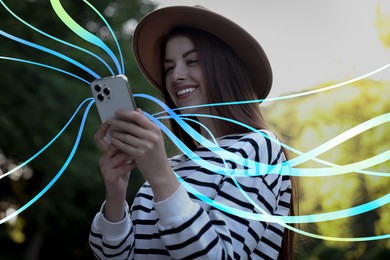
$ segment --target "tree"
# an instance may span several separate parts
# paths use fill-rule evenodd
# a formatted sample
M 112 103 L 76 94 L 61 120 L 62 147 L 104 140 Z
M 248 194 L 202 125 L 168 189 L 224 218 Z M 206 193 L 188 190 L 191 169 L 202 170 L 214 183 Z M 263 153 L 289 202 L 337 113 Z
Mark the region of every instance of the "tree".
M 349 129 L 375 117 L 390 112 L 390 106 L 388 102 L 390 98 L 389 89 L 390 83 L 366 79 L 334 90 L 294 99 L 275 102 L 264 109 L 267 120 L 271 122 L 272 127 L 280 130 L 281 135 L 286 137 L 287 144 L 303 152 L 309 151 Z M 345 175 L 316 178 L 300 178 L 300 215 L 328 212 L 348 208 L 371 201 L 387 194 L 390 182 L 390 178 L 361 174 L 353 172 Z M 389 205 L 387 204 L 377 209 L 354 217 L 333 221 L 302 225 L 302 229 L 318 234 L 329 236 L 350 237 L 365 237 L 386 234 L 390 234 L 390 214 Z M 301 260 L 309 257 L 319 259 L 385 259 L 390 257 L 390 239 L 372 241 L 345 243 L 303 238 L 307 247 L 301 256 Z M 356 136 L 321 155 L 320 159 L 342 165 L 370 158 L 387 150 L 390 142 L 388 134 L 390 130 L 388 122 L 368 130 Z M 389 13 L 378 3 L 376 19 L 379 39 L 385 47 L 390 47 L 390 40 Z M 390 162 L 388 161 L 367 169 L 374 172 L 390 173 Z M 325 166 L 318 163 L 308 162 L 298 167 L 321 167 Z M 316 89 L 334 84 L 336 82 L 328 82 L 312 88 Z
M 384 46 L 388 48 L 390 48 L 390 13 L 388 9 L 387 12 L 386 12 L 381 4 L 377 4 L 376 15 L 376 21 L 379 38 Z
M 97 165 L 99 155 L 93 137 L 100 123 L 94 105 L 88 116 L 77 151 L 62 175 L 42 197 L 24 211 L 14 220 L 0 225 L 0 237 L 2 245 L 1 258 L 10 259 L 56 259 L 59 255 L 69 259 L 92 259 L 88 243 L 89 228 L 93 217 L 104 198 L 104 189 Z M 38 152 L 55 137 L 70 118 L 81 102 L 91 97 L 88 84 L 61 72 L 38 66 L 0 58 L 1 67 L 7 69 L 2 75 L 0 98 L 0 122 L 1 126 L 0 145 L 7 159 L 2 168 L 3 172 L 9 171 L 11 162 L 23 162 Z M 54 177 L 64 164 L 72 150 L 86 106 L 85 104 L 66 130 L 57 138 L 55 142 L 24 168 L 18 179 L 16 173 L 0 180 L 0 215 L 2 219 L 14 209 L 19 209 L 37 195 Z M 114 31 L 122 48 L 125 64 L 125 70 L 134 92 L 156 94 L 143 78 L 135 64 L 131 50 L 131 32 L 138 20 L 155 6 L 147 1 L 91 1 L 97 10 L 102 13 Z M 115 65 L 111 58 L 101 49 L 79 37 L 61 22 L 53 10 L 49 1 L 1 1 L 19 17 L 40 30 L 55 37 L 81 47 L 104 59 L 115 72 Z M 13 17 L 4 6 L 0 6 L 0 30 L 36 44 L 56 51 L 84 65 L 102 76 L 110 76 L 109 70 L 100 60 L 86 53 L 53 40 L 35 31 Z M 29 60 L 58 68 L 90 81 L 94 80 L 90 74 L 67 61 L 9 39 L 3 34 L 0 38 L 0 56 Z M 64 8 L 76 22 L 102 39 L 119 59 L 119 54 L 114 41 L 103 21 L 84 1 L 60 1 Z M 132 178 L 133 193 L 143 180 L 139 174 L 137 178 Z M 142 100 L 136 100 L 138 105 L 145 110 L 155 109 Z M 129 193 L 129 199 L 133 198 L 134 194 Z
M 287 136 L 287 144 L 300 151 L 306 153 L 348 130 L 371 119 L 389 112 L 390 106 L 389 82 L 382 82 L 366 79 L 340 88 L 292 100 L 278 101 L 264 108 L 265 116 L 272 124 L 275 129 L 280 129 L 282 136 Z M 323 213 L 346 209 L 372 201 L 388 194 L 389 178 L 353 172 L 337 176 L 315 177 L 299 177 L 301 191 L 300 196 L 301 215 Z M 312 224 L 303 225 L 302 229 L 319 235 L 334 237 L 365 237 L 388 234 L 389 219 L 388 214 L 390 208 L 387 205 L 357 216 Z M 335 164 L 346 165 L 371 158 L 387 150 L 390 139 L 387 133 L 390 131 L 389 123 L 383 123 L 351 138 L 322 154 L 318 158 Z M 325 240 L 313 241 L 308 253 L 312 258 L 316 255 L 321 259 L 327 259 L 331 256 L 344 259 L 378 259 L 379 254 L 390 254 L 389 240 L 384 240 L 359 242 L 336 242 Z M 388 161 L 367 169 L 376 172 L 390 173 L 390 162 Z M 308 168 L 327 167 L 312 161 L 296 167 Z M 323 88 L 333 84 L 322 84 Z M 293 158 L 299 155 L 292 153 Z

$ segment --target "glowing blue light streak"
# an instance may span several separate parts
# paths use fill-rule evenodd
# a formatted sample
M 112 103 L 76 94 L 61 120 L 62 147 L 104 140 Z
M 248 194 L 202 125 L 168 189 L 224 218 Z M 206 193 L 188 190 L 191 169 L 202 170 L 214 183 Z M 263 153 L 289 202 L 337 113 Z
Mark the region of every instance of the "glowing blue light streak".
M 375 70 L 360 76 L 347 81 L 345 81 L 322 88 L 310 91 L 302 92 L 294 94 L 283 96 L 273 98 L 269 97 L 265 99 L 261 99 L 241 101 L 223 102 L 219 103 L 203 104 L 199 105 L 182 107 L 173 109 L 173 111 L 180 111 L 186 109 L 196 108 L 211 107 L 222 106 L 233 105 L 237 105 L 253 103 L 262 103 L 290 99 L 310 95 L 318 93 L 337 88 L 353 83 L 372 76 L 386 69 L 390 68 L 390 63 L 389 63 Z M 156 115 L 164 114 L 168 111 L 164 111 L 154 114 Z
M 109 30 L 116 44 L 120 57 L 122 69 L 122 71 L 119 71 L 119 74 L 123 74 L 125 73 L 124 62 L 122 52 L 116 36 L 111 27 L 106 20 L 102 14 L 91 4 L 88 1 L 84 0 L 82 0 L 90 6 L 90 8 L 94 10 L 96 14 L 100 17 L 105 24 Z
M 274 218 L 274 216 L 269 214 L 250 198 L 247 193 L 243 190 L 239 183 L 238 183 L 234 177 L 231 177 L 236 186 L 243 195 L 261 214 L 266 215 L 267 215 L 267 218 L 271 218 L 273 223 L 274 222 L 280 225 L 297 233 L 310 237 L 318 239 L 333 241 L 347 242 L 368 241 L 378 240 L 386 238 L 390 238 L 390 234 L 373 236 L 368 237 L 350 238 L 352 237 L 347 238 L 333 237 L 329 236 L 325 236 L 312 233 L 305 231 L 299 229 L 289 225 L 277 218 Z M 300 216 L 296 216 L 297 218 L 297 223 L 301 223 L 300 218 Z
M 109 47 L 99 38 L 86 30 L 73 20 L 65 10 L 61 4 L 59 0 L 50 0 L 53 9 L 57 15 L 64 23 L 64 24 L 76 34 L 83 39 L 103 49 L 113 60 L 117 68 L 119 74 L 123 74 L 123 72 L 116 57 Z
M 390 202 L 390 193 L 384 196 L 370 202 L 357 206 L 342 210 L 325 213 L 297 216 L 273 216 L 244 211 L 225 205 L 213 200 L 202 194 L 183 180 L 180 176 L 175 173 L 179 180 L 187 190 L 204 202 L 211 206 L 233 215 L 249 219 L 260 221 L 274 222 L 281 221 L 285 223 L 310 223 L 328 221 L 340 219 L 358 215 L 378 208 Z M 162 131 L 172 140 L 177 138 L 167 127 L 158 120 L 149 114 L 144 112 L 149 119 L 159 126 Z M 225 171 L 230 170 L 231 169 L 225 169 Z M 191 154 L 191 159 L 194 159 Z
M 240 192 L 261 214 L 258 215 L 266 215 L 265 218 L 270 219 L 274 222 L 297 233 L 313 238 L 327 240 L 332 241 L 349 242 L 366 241 L 370 241 L 383 239 L 390 238 L 390 234 L 373 236 L 368 237 L 350 238 L 345 238 L 326 236 L 316 234 L 301 230 L 297 228 L 291 226 L 287 224 L 281 220 L 269 214 L 261 208 L 258 204 L 254 202 L 242 188 L 232 175 L 231 178 Z M 199 124 L 208 132 L 208 133 L 212 138 L 215 144 L 218 144 L 213 134 L 209 130 L 206 126 L 195 120 L 191 119 L 186 119 Z M 198 198 L 204 201 L 205 198 L 209 198 L 198 193 Z M 224 157 L 222 159 L 226 169 L 228 168 Z M 300 216 L 296 216 L 297 220 L 297 223 L 301 223 Z M 190 189 L 193 188 L 187 183 L 184 184 L 191 187 L 185 187 Z M 185 182 L 180 176 L 179 179 L 181 182 Z M 241 217 L 241 214 L 237 215 L 237 216 Z M 223 204 L 222 207 L 226 207 Z M 193 116 L 193 114 L 190 115 Z
M 53 55 L 71 63 L 87 72 L 96 78 L 100 78 L 100 76 L 84 65 L 71 58 L 68 57 L 60 53 L 47 48 L 36 44 L 25 40 L 7 33 L 2 30 L 0 30 L 0 35 L 1 35 L 15 41 L 26 45 L 37 49 L 42 51 Z
M 73 158 L 76 151 L 78 147 L 82 134 L 87 116 L 90 109 L 94 102 L 94 100 L 90 101 L 83 115 L 83 116 L 77 136 L 73 147 L 67 159 L 59 171 L 53 179 L 32 199 L 22 207 L 17 210 L 11 214 L 0 220 L 0 224 L 1 224 L 15 217 L 26 209 L 34 203 L 48 191 L 52 186 L 59 178 L 67 168 L 69 164 Z
M 74 74 L 64 70 L 60 69 L 56 67 L 51 66 L 44 64 L 32 61 L 22 59 L 14 58 L 10 57 L 0 56 L 0 59 L 14 61 L 30 64 L 47 68 L 63 73 L 78 79 L 88 84 L 90 84 L 90 82 Z
M 347 131 L 315 149 L 304 153 L 292 147 L 282 143 L 280 143 L 281 146 L 300 155 L 299 157 L 286 161 L 291 167 L 295 164 L 295 165 L 312 160 L 319 162 L 326 165 L 334 166 L 330 168 L 293 168 L 290 173 L 281 171 L 279 174 L 285 175 L 305 177 L 317 177 L 339 175 L 352 172 L 356 172 L 364 174 L 386 177 L 390 177 L 390 173 L 380 172 L 364 171 L 363 169 L 377 165 L 390 159 L 390 151 L 387 151 L 363 161 L 358 162 L 341 166 L 314 157 L 328 151 L 329 150 L 322 149 L 325 147 L 329 149 L 347 140 L 347 137 L 353 138 L 352 137 L 365 131 L 371 128 L 390 121 L 390 112 L 389 114 L 385 114 L 369 120 Z M 241 126 L 260 134 L 272 141 L 277 141 L 274 139 L 266 135 L 260 130 L 256 129 L 241 122 L 233 119 L 218 116 L 203 114 L 181 114 L 180 117 L 192 116 L 199 117 L 205 117 L 227 121 Z M 236 176 L 248 176 L 248 172 L 235 172 Z M 173 118 L 170 116 L 161 116 L 156 119 L 168 119 Z M 249 162 L 253 164 L 258 162 Z M 316 154 L 312 154 L 314 150 Z M 338 142 L 335 145 L 335 140 Z M 332 145 L 328 145 L 329 142 Z
M 42 153 L 55 142 L 58 137 L 62 134 L 74 119 L 77 114 L 84 104 L 89 101 L 93 103 L 95 99 L 91 98 L 88 98 L 81 103 L 68 121 L 62 129 L 58 132 L 56 136 L 49 141 L 45 146 L 34 155 L 32 156 L 27 160 L 16 167 L 0 176 L 0 180 L 5 177 L 14 172 L 15 172 L 25 166 L 32 161 Z
M 213 207 L 225 212 L 242 218 L 250 219 L 258 221 L 273 222 L 280 223 L 277 221 L 281 221 L 285 223 L 312 223 L 328 221 L 346 218 L 354 216 L 368 212 L 381 207 L 386 204 L 390 202 L 390 194 L 388 194 L 370 202 L 362 204 L 361 205 L 342 210 L 324 213 L 296 216 L 278 216 L 266 215 L 257 213 L 249 212 L 231 207 L 227 205 L 222 204 L 216 201 L 209 198 L 194 188 L 189 184 L 184 181 L 177 173 L 176 176 L 185 188 L 189 192 L 204 202 L 208 204 Z
M 224 154 L 220 156 L 222 156 L 230 159 L 241 165 L 247 165 L 248 160 L 239 155 L 228 152 L 217 145 L 214 144 L 201 135 L 195 130 L 186 123 L 176 114 L 170 109 L 162 102 L 154 97 L 144 94 L 135 94 L 134 97 L 142 97 L 153 101 L 157 104 L 164 108 L 186 131 L 188 133 L 199 143 L 203 145 L 214 152 L 217 151 Z M 196 154 L 183 143 L 174 135 L 169 137 L 176 145 L 179 149 L 195 162 L 204 167 L 219 174 L 230 174 L 226 173 L 225 169 L 215 165 L 208 161 L 204 160 Z M 268 164 L 261 164 L 261 167 L 268 167 Z M 270 168 L 276 167 L 272 165 Z M 235 170 L 239 172 L 243 170 Z
M 232 178 L 238 189 L 262 214 L 242 211 L 216 202 L 201 194 L 177 175 L 178 178 L 189 191 L 206 203 L 221 210 L 241 217 L 270 222 L 276 222 L 299 233 L 316 238 L 338 241 L 368 241 L 389 238 L 390 234 L 359 238 L 337 238 L 318 235 L 299 230 L 285 224 L 288 223 L 308 223 L 333 220 L 361 214 L 380 207 L 390 202 L 390 193 L 371 202 L 347 209 L 333 212 L 301 216 L 274 216 L 267 214 L 245 193 L 236 180 Z M 367 121 L 347 131 L 307 153 L 299 152 L 300 156 L 287 162 L 286 166 L 295 166 L 310 160 L 315 160 L 334 167 L 305 169 L 292 168 L 289 175 L 302 176 L 327 176 L 355 171 L 362 173 L 374 175 L 379 173 L 370 172 L 362 170 L 390 159 L 390 150 L 363 161 L 341 166 L 320 160 L 316 157 L 356 135 L 390 120 L 389 113 Z M 141 94 L 137 96 L 147 98 L 166 109 L 162 113 L 168 113 L 167 118 L 172 118 L 199 143 L 214 152 L 219 153 L 224 163 L 225 168 L 216 169 L 214 165 L 203 165 L 204 160 L 199 160 L 199 156 L 189 157 L 195 161 L 202 163 L 202 166 L 208 167 L 217 173 L 223 172 L 230 175 L 237 173 L 228 169 L 225 158 L 236 160 L 243 165 L 261 166 L 268 171 L 279 168 L 265 164 L 256 165 L 253 161 L 240 159 L 219 147 L 217 141 L 207 127 L 200 123 L 191 119 L 183 119 L 158 100 Z M 123 57 L 117 40 L 111 28 L 104 18 L 91 4 L 84 0 L 100 17 L 109 29 L 116 42 L 120 55 L 122 65 L 120 69 L 118 61 L 110 49 L 99 39 L 74 22 L 62 7 L 59 0 L 50 0 L 53 8 L 62 21 L 73 31 L 84 39 L 100 47 L 108 53 L 114 61 L 121 75 L 124 70 Z M 49 144 L 28 160 L 11 171 L 0 177 L 0 179 L 8 175 L 27 164 L 45 150 L 53 141 L 59 137 L 85 102 L 91 100 L 84 114 L 77 138 L 68 159 L 52 181 L 36 196 L 28 203 L 17 211 L 1 220 L 0 224 L 14 217 L 34 203 L 38 199 L 53 185 L 70 163 L 78 146 L 88 112 L 94 101 L 88 98 L 79 107 L 68 123 Z M 245 103 L 266 102 L 298 97 L 321 92 L 343 86 L 373 75 L 388 68 L 390 63 L 376 70 L 351 80 L 316 90 L 280 97 L 263 100 L 255 100 L 209 104 L 174 109 L 179 110 L 197 107 L 204 107 L 228 105 L 237 105 Z M 85 70 L 92 75 L 88 68 L 61 54 L 41 46 L 31 43 L 0 30 L 0 34 L 11 39 L 46 52 L 64 59 Z M 184 153 L 194 155 L 173 133 L 154 117 L 145 112 L 148 117 L 159 126 Z M 5 59 L 27 63 L 59 71 L 90 84 L 87 81 L 73 74 L 60 69 L 43 64 L 15 58 L 0 56 L 0 59 Z M 206 139 L 184 122 L 185 120 L 197 123 L 209 133 L 214 143 Z M 15 17 L 31 28 L 51 38 L 73 47 L 83 50 L 42 32 L 26 23 L 16 15 L 0 0 L 4 7 Z M 272 141 L 280 142 L 258 130 L 254 130 Z M 387 177 L 390 173 L 380 173 Z M 101 60 L 108 68 L 112 71 L 105 62 Z M 285 172 L 281 171 L 275 174 L 282 174 Z M 95 55 L 85 50 L 84 51 L 92 55 Z M 230 120 L 225 118 L 218 118 L 224 120 Z M 100 78 L 96 73 L 95 78 Z M 249 176 L 248 172 L 245 176 Z
M 65 41 L 48 34 L 41 30 L 35 27 L 28 23 L 13 12 L 3 1 L 4 0 L 0 0 L 0 2 L 9 13 L 14 17 L 25 25 L 37 32 L 49 38 L 61 43 L 79 50 L 88 54 L 96 58 L 104 64 L 109 70 L 112 75 L 114 75 L 114 73 L 108 64 L 101 58 L 97 55 L 85 49 L 78 46 Z
M 390 238 L 390 234 L 373 236 L 365 237 L 354 238 L 348 237 L 350 238 L 345 238 L 326 236 L 316 234 L 305 231 L 299 229 L 289 225 L 282 221 L 274 217 L 266 212 L 256 203 L 250 198 L 235 179 L 233 176 L 232 179 L 234 182 L 236 186 L 249 202 L 260 212 L 264 215 L 267 215 L 267 217 L 272 219 L 272 222 L 274 222 L 278 224 L 295 232 L 306 236 L 318 239 L 333 241 L 347 242 L 370 241 L 383 239 L 388 238 Z M 298 218 L 298 223 L 301 223 L 299 219 L 299 215 Z
M 171 117 L 175 119 L 187 132 L 191 132 L 191 136 L 198 142 L 205 146 L 211 151 L 218 152 L 223 157 L 228 158 L 236 163 L 243 165 L 253 165 L 262 169 L 266 169 L 266 172 L 274 173 L 272 169 L 280 165 L 270 165 L 258 162 L 254 162 L 229 152 L 210 142 L 181 120 L 179 116 L 176 114 L 163 103 L 155 98 L 144 94 L 138 94 L 134 97 L 142 97 L 153 101 L 163 107 Z M 334 175 L 351 172 L 351 170 L 358 171 L 364 168 L 367 168 L 390 159 L 390 151 L 385 152 L 370 159 L 353 164 L 344 166 L 339 166 L 335 165 L 331 168 L 317 169 L 298 169 L 294 168 L 286 175 L 297 176 L 309 176 L 313 177 Z M 302 155 L 303 159 L 297 162 L 301 163 L 314 158 L 315 156 L 325 152 L 336 144 L 336 142 L 345 141 L 349 135 L 355 135 L 374 126 L 381 124 L 390 120 L 390 113 L 388 113 L 377 117 L 361 124 L 344 133 L 321 146 L 317 150 L 313 150 L 317 153 L 313 156 Z M 231 172 L 226 173 L 223 168 L 208 163 L 191 152 L 185 152 L 186 148 L 176 141 L 175 144 L 195 162 L 210 170 L 220 174 L 231 174 Z M 234 176 L 249 176 L 249 172 L 251 169 L 246 170 L 234 169 Z M 281 167 L 290 167 L 294 166 L 291 162 L 293 159 L 282 163 Z M 265 136 L 260 130 L 252 129 L 254 132 L 259 133 Z M 216 118 L 220 119 L 222 117 L 212 116 Z M 279 174 L 285 174 L 282 170 Z

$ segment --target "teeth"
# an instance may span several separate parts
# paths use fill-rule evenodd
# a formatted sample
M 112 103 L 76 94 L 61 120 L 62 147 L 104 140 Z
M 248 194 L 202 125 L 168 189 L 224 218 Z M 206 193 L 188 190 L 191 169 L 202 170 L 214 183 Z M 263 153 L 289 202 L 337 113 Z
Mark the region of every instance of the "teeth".
M 187 89 L 183 89 L 181 90 L 176 92 L 177 96 L 180 96 L 190 92 L 192 92 L 196 89 L 194 88 L 185 88 Z

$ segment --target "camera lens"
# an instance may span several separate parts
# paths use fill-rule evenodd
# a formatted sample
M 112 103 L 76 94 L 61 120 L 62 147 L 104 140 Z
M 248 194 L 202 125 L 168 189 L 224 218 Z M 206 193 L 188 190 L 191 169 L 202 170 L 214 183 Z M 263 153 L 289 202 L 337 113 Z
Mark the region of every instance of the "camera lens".
M 110 89 L 109 88 L 105 88 L 103 91 L 105 95 L 109 95 L 110 93 Z
M 104 96 L 102 94 L 98 94 L 97 98 L 98 98 L 99 101 L 103 101 L 104 100 Z
M 101 86 L 99 85 L 95 85 L 95 90 L 98 92 L 102 91 L 101 90 Z

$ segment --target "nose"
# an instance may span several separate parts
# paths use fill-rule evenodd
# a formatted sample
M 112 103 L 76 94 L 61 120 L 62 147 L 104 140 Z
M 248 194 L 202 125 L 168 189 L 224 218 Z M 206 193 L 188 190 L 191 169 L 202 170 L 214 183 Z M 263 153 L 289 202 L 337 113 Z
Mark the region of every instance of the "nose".
M 181 81 L 185 80 L 187 76 L 187 72 L 185 66 L 179 65 L 179 64 L 175 66 L 173 74 L 173 77 L 175 81 Z

